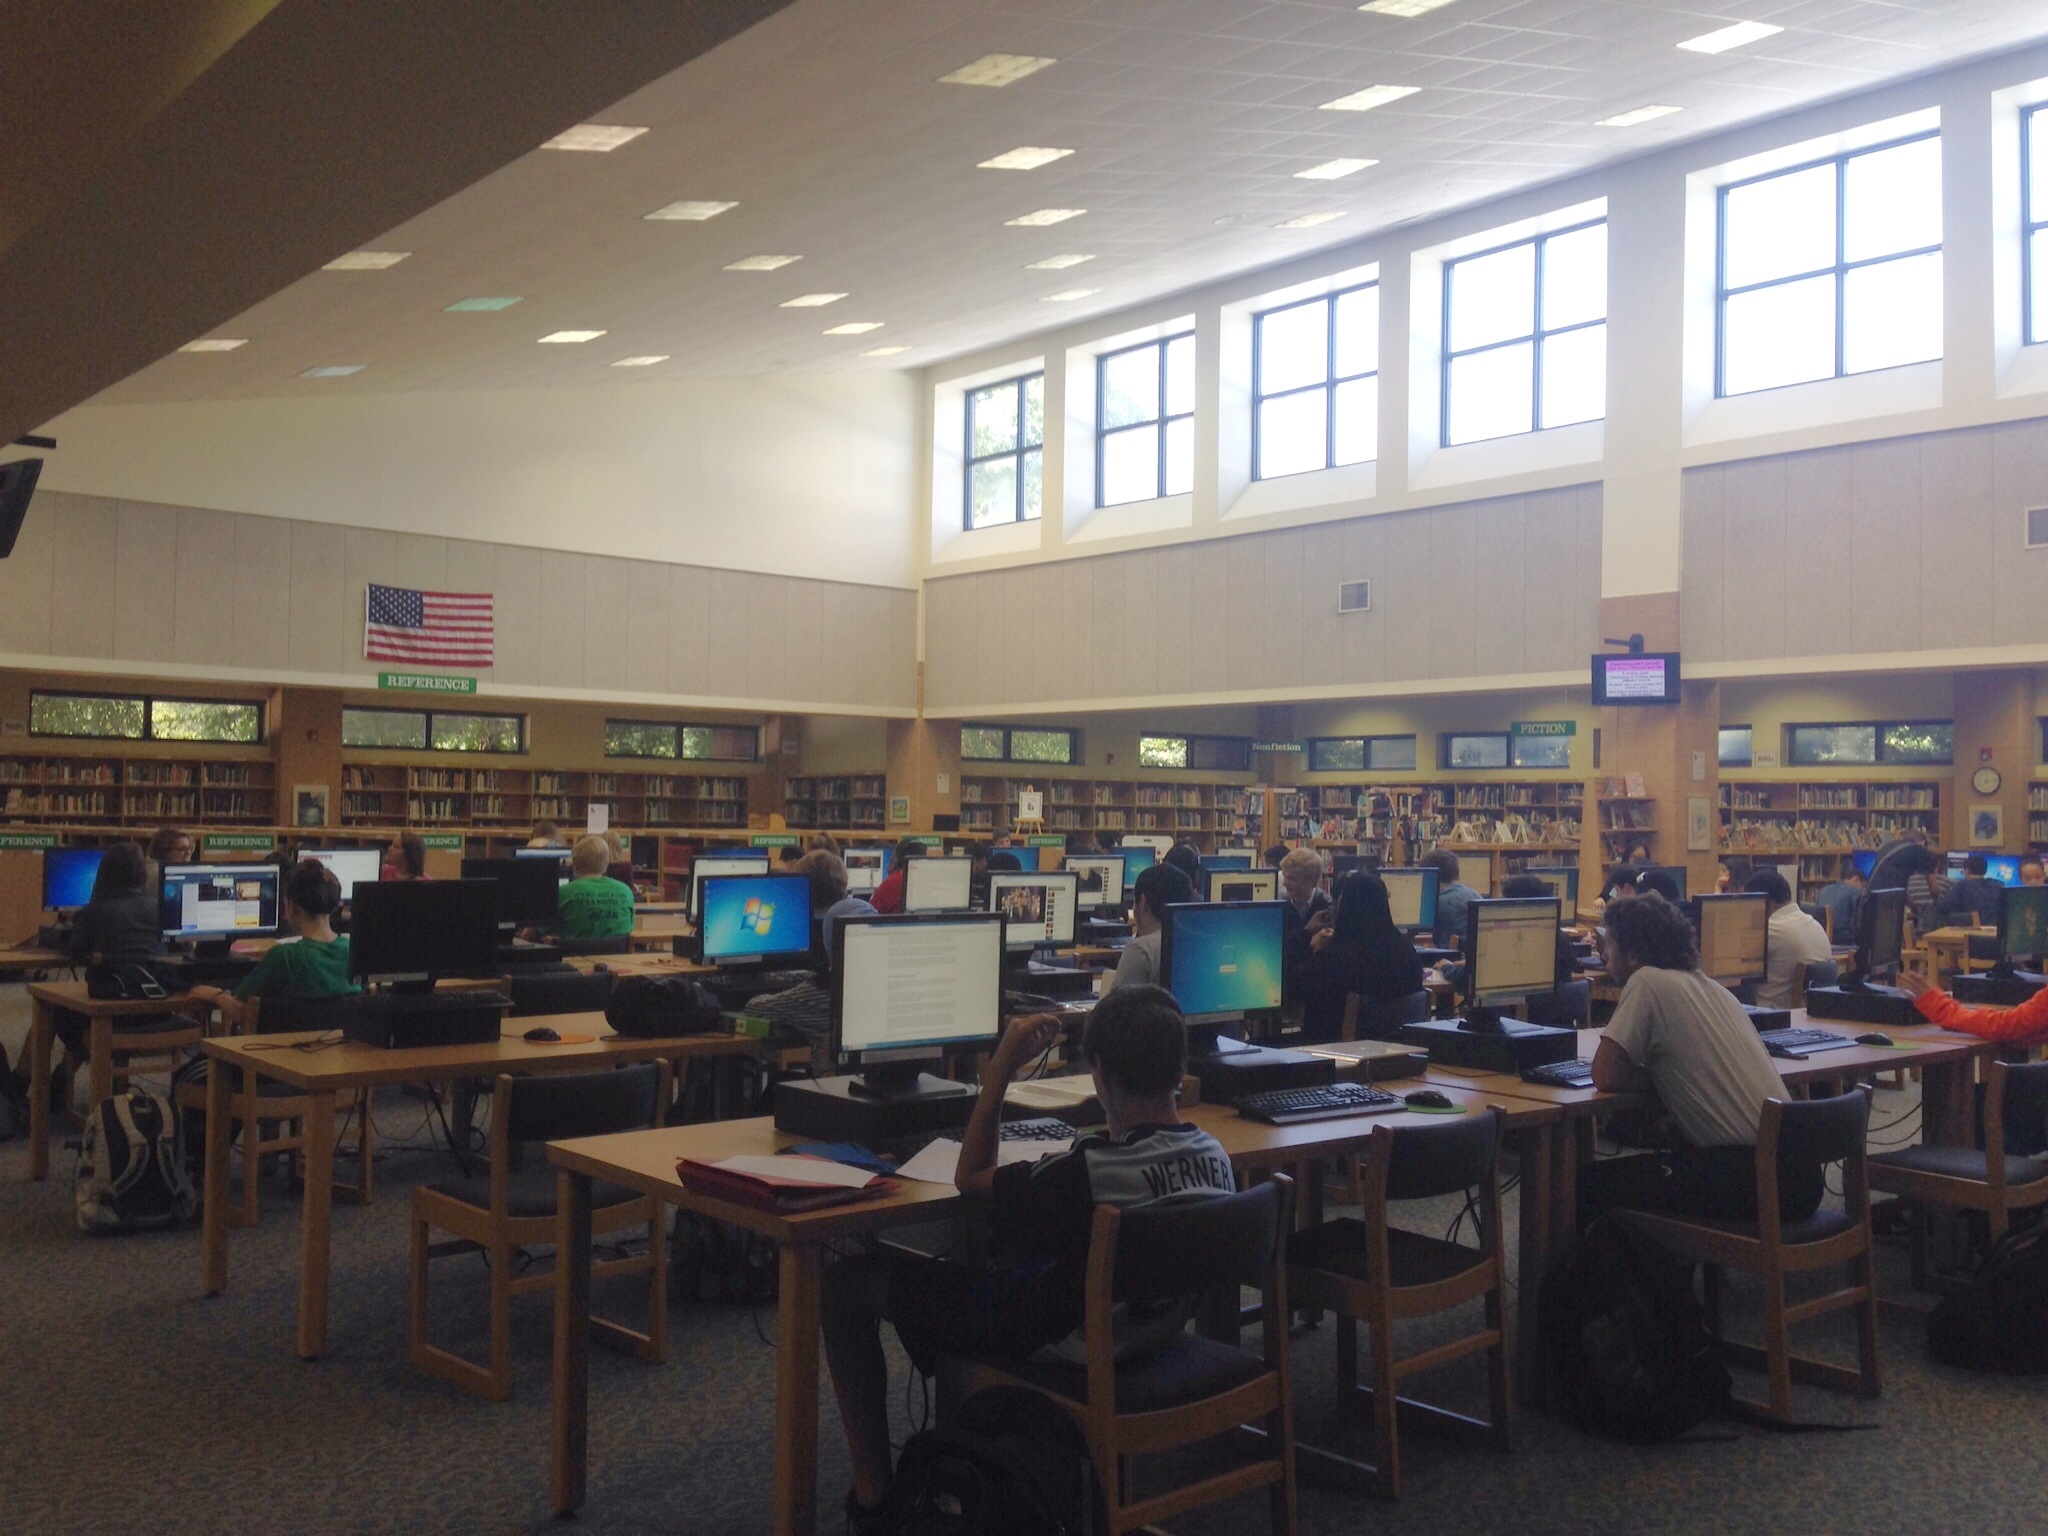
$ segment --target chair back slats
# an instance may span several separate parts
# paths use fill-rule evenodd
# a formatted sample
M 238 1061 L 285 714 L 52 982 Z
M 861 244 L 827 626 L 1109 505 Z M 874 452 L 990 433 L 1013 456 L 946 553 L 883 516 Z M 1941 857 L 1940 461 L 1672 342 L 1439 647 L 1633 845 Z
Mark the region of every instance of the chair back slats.
M 1173 1201 L 1119 1214 L 1114 1292 L 1117 1301 L 1137 1304 L 1188 1295 L 1228 1285 L 1260 1282 L 1271 1264 L 1278 1240 L 1281 1187 L 1271 1181 L 1234 1194 Z
M 648 1127 L 655 1122 L 661 1064 L 651 1064 L 584 1073 L 522 1077 L 499 1080 L 511 1083 L 506 1122 L 508 1139 L 513 1142 L 547 1141 L 608 1134 Z
M 1390 1139 L 1385 1198 L 1390 1201 L 1430 1198 L 1460 1192 L 1485 1182 L 1496 1161 L 1500 1137 L 1501 1111 L 1494 1106 L 1483 1111 L 1423 1127 L 1388 1128 Z
M 2030 1156 L 2048 1151 L 2048 1061 L 2022 1064 L 2001 1064 L 2005 1089 L 2000 1097 L 2006 1150 Z
M 568 973 L 508 977 L 508 989 L 514 1016 L 552 1015 L 604 1011 L 610 999 L 614 977 L 609 970 L 587 974 Z
M 368 1004 L 362 994 L 349 994 L 336 997 L 316 999 L 281 996 L 269 996 L 258 999 L 254 1033 L 265 1034 L 339 1030 Z
M 1857 1157 L 1865 1146 L 1870 1100 L 1867 1093 L 1857 1090 L 1838 1097 L 1784 1102 L 1779 1108 L 1777 1162 L 1780 1169 L 1846 1161 Z
M 1550 992 L 1531 995 L 1525 1001 L 1525 1014 L 1528 1022 L 1562 1028 L 1585 1028 L 1590 1024 L 1591 1002 L 1591 983 L 1585 980 L 1574 980 L 1563 983 Z

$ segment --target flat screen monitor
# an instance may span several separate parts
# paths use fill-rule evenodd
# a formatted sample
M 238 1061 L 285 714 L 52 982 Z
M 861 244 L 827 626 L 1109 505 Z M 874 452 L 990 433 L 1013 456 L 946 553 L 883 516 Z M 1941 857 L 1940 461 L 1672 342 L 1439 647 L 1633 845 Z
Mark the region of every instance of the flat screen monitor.
M 991 858 L 998 854 L 1007 855 L 1016 860 L 1019 872 L 1034 872 L 1041 868 L 1040 858 L 1041 850 L 1035 847 L 1010 845 L 989 850 Z M 995 871 L 999 873 L 1018 871 Z
M 912 860 L 907 867 L 904 904 L 906 912 L 967 911 L 972 905 L 973 866 L 971 860 L 963 857 L 927 857 Z
M 692 868 L 690 899 L 690 911 L 693 919 L 701 926 L 702 912 L 702 885 L 707 878 L 735 875 L 766 875 L 769 870 L 769 857 L 765 852 L 701 856 L 695 859 Z
M 846 848 L 841 856 L 847 869 L 849 893 L 864 894 L 876 888 L 886 876 L 890 861 L 890 850 L 886 848 Z
M 1200 867 L 1206 872 L 1220 870 L 1250 870 L 1253 866 L 1253 859 L 1249 853 L 1219 854 L 1200 855 Z
M 1686 866 L 1654 865 L 1645 867 L 1644 873 L 1657 872 L 1669 878 L 1676 887 L 1677 899 L 1682 902 L 1688 900 L 1688 875 Z
M 1160 984 L 1173 994 L 1189 1024 L 1213 1024 L 1276 1011 L 1283 1003 L 1283 904 L 1275 903 L 1170 905 L 1165 909 L 1160 952 Z
M 43 907 L 54 911 L 75 909 L 87 905 L 91 899 L 103 853 L 101 849 L 52 849 L 43 852 Z
M 715 964 L 751 963 L 772 956 L 806 955 L 811 951 L 810 890 L 809 879 L 801 874 L 718 875 L 705 880 L 702 889 L 703 910 L 700 931 L 704 961 Z
M 272 864 L 196 864 L 164 866 L 161 879 L 160 918 L 165 938 L 179 940 L 255 937 L 270 933 L 278 926 L 280 870 Z
M 1468 957 L 1467 990 L 1474 1005 L 1495 1006 L 1554 990 L 1557 985 L 1557 942 L 1561 905 L 1555 898 L 1477 899 L 1468 905 L 1465 952 Z
M 1869 891 L 1863 901 L 1856 968 L 1864 978 L 1891 974 L 1896 970 L 1901 956 L 1906 893 L 1900 888 L 1883 888 Z
M 515 850 L 515 859 L 533 861 L 550 861 L 556 868 L 558 883 L 564 883 L 571 878 L 570 855 L 567 850 L 548 848 Z
M 886 1066 L 990 1049 L 1001 1031 L 1003 921 L 996 913 L 956 913 L 850 918 L 835 925 L 830 1045 L 836 1065 L 842 1069 Z
M 1874 873 L 1879 855 L 1875 850 L 1856 851 L 1851 856 L 1851 861 L 1858 872 L 1867 880 Z
M 1329 857 L 1329 877 L 1332 888 L 1342 877 L 1363 870 L 1370 872 L 1379 872 L 1383 866 L 1377 856 L 1372 854 L 1336 854 Z
M 1726 983 L 1761 980 L 1765 977 L 1768 924 L 1765 896 L 1760 892 L 1702 895 L 1697 902 L 1700 970 L 1711 979 Z
M 1278 871 L 1271 869 L 1258 870 L 1247 867 L 1230 867 L 1205 871 L 1207 901 L 1213 903 L 1273 902 L 1279 899 Z
M 1680 658 L 1676 652 L 1627 655 L 1600 654 L 1592 657 L 1592 701 L 1595 706 L 1622 706 L 1672 704 L 1679 702 Z
M 1011 873 L 991 872 L 989 910 L 1004 918 L 1004 948 L 1014 951 L 1074 943 L 1079 880 L 1071 871 Z
M 342 902 L 351 902 L 355 885 L 359 883 L 374 883 L 381 878 L 382 853 L 379 849 L 301 849 L 300 858 L 322 863 L 335 875 L 340 885 Z
M 1122 854 L 1124 864 L 1123 875 L 1126 887 L 1146 869 L 1152 867 L 1159 862 L 1159 851 L 1149 845 L 1125 843 L 1118 851 Z
M 381 882 L 360 886 L 353 904 L 349 963 L 353 975 L 391 979 L 445 976 L 480 977 L 498 975 L 499 884 L 491 879 L 489 880 Z
M 496 882 L 500 895 L 500 921 L 521 924 L 539 923 L 553 919 L 557 915 L 559 883 L 554 865 L 546 861 L 525 859 L 466 859 L 461 860 L 461 878 L 466 881 L 485 880 Z
M 1121 856 L 1092 854 L 1069 857 L 1064 861 L 1063 869 L 1077 876 L 1078 884 L 1077 900 L 1083 907 L 1122 906 L 1124 898 L 1124 860 Z
M 1163 859 L 1166 853 L 1173 847 L 1175 839 L 1169 835 L 1155 834 L 1127 833 L 1120 837 L 1119 846 L 1129 849 L 1149 849 L 1156 859 Z
M 1576 913 L 1579 871 L 1576 866 L 1529 866 L 1515 873 L 1541 879 L 1551 893 L 1562 903 L 1564 912 Z
M 1492 890 L 1492 857 L 1486 854 L 1458 854 L 1459 882 L 1483 896 L 1490 895 Z
M 2009 888 L 2020 886 L 2018 855 L 1978 854 L 1986 863 L 1986 878 Z M 1946 855 L 1944 873 L 1948 879 L 1957 881 L 1969 878 L 1965 864 L 1972 854 L 1952 851 Z
M 2005 962 L 2034 961 L 2048 954 L 2048 886 L 2018 886 L 2006 891 L 1999 922 L 1999 944 L 2001 957 Z
M 1415 867 L 1381 868 L 1377 873 L 1388 891 L 1393 922 L 1395 926 L 1411 933 L 1435 930 L 1441 874 L 1433 867 Z

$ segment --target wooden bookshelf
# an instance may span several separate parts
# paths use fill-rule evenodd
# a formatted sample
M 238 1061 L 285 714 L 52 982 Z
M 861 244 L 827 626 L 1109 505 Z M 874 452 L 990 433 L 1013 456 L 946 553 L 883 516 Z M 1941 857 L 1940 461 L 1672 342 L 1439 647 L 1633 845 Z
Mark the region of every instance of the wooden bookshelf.
M 784 814 L 789 826 L 837 832 L 850 829 L 879 830 L 885 826 L 887 794 L 885 775 L 873 774 L 793 777 L 786 782 Z
M 163 757 L 144 758 L 48 754 L 26 755 L 0 755 L 0 824 L 91 827 L 148 826 L 171 822 L 227 826 L 270 825 L 277 820 L 275 765 L 265 758 Z
M 1263 810 L 1248 803 L 1259 800 L 1257 787 L 1225 782 L 1158 782 L 1053 778 L 1040 774 L 1021 773 L 1002 776 L 961 776 L 961 830 L 966 833 L 991 833 L 1016 819 L 1020 791 L 1033 786 L 1044 794 L 1045 831 L 1113 841 L 1128 833 L 1168 835 L 1206 849 L 1240 839 L 1255 840 L 1263 820 Z
M 1856 852 L 1874 850 L 1912 831 L 1924 832 L 1938 847 L 1942 843 L 1943 782 L 1935 781 L 1768 781 L 1742 780 L 1721 783 L 1719 850 L 1723 855 L 1798 860 L 1802 891 L 1837 879 L 1844 861 Z M 2036 787 L 2030 798 L 2041 799 L 2043 790 Z
M 2037 783 L 2030 786 L 2028 801 L 2028 819 L 2027 842 L 2032 847 L 2048 847 L 2048 783 Z
M 592 802 L 608 805 L 611 825 L 628 828 L 745 828 L 748 822 L 749 780 L 746 776 L 482 767 L 408 766 L 358 760 L 343 761 L 340 819 L 344 827 L 427 828 L 511 833 L 546 819 L 567 826 L 582 826 Z

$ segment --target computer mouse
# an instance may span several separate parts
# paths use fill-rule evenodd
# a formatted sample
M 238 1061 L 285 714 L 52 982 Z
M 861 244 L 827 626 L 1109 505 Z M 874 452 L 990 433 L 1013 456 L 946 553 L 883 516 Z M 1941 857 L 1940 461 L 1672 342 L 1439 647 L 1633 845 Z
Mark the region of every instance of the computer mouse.
M 1872 1047 L 1889 1047 L 1894 1045 L 1894 1041 L 1888 1036 L 1880 1032 L 1868 1032 L 1855 1036 L 1856 1043 Z
M 1452 1101 L 1442 1092 L 1432 1089 L 1424 1089 L 1405 1094 L 1403 1101 L 1407 1106 L 1419 1109 L 1447 1109 L 1453 1107 Z
M 540 1026 L 527 1030 L 522 1037 L 525 1041 L 543 1043 L 560 1041 L 560 1035 L 554 1029 L 544 1026 Z

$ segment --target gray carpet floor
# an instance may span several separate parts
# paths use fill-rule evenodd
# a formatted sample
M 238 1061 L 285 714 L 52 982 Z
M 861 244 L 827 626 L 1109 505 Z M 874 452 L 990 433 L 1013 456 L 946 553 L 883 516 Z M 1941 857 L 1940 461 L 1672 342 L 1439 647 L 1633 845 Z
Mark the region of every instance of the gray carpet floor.
M 446 1167 L 437 1153 L 396 1150 L 383 1159 L 376 1205 L 335 1207 L 332 1354 L 309 1366 L 292 1355 L 298 1202 L 269 1180 L 260 1228 L 232 1234 L 230 1291 L 203 1299 L 197 1231 L 92 1239 L 74 1229 L 69 1200 L 70 1153 L 58 1152 L 50 1183 L 29 1184 L 24 1143 L 0 1149 L 0 1530 L 26 1532 L 506 1533 L 575 1530 L 609 1533 L 742 1533 L 766 1530 L 772 1477 L 773 1309 L 676 1306 L 673 1361 L 663 1369 L 593 1349 L 591 1502 L 572 1528 L 556 1523 L 546 1506 L 550 1308 L 543 1296 L 516 1306 L 514 1401 L 484 1405 L 411 1373 L 404 1360 L 407 1187 Z M 1595 1533 L 1797 1531 L 2023 1532 L 2043 1530 L 2042 1491 L 2048 1484 L 2048 1382 L 1973 1377 L 1931 1364 L 1918 1320 L 1886 1313 L 1883 1398 L 1871 1404 L 1802 1389 L 1799 1407 L 1811 1419 L 1877 1425 L 1854 1435 L 1782 1436 L 1745 1428 L 1648 1450 L 1600 1442 L 1533 1413 L 1518 1415 L 1511 1455 L 1407 1436 L 1405 1499 L 1388 1506 L 1312 1470 L 1302 1477 L 1303 1532 Z M 1332 1330 L 1326 1323 L 1296 1339 L 1301 1438 L 1326 1443 L 1358 1429 L 1333 1422 Z M 485 1271 L 468 1256 L 436 1264 L 435 1327 L 440 1338 L 480 1354 Z M 821 1403 L 823 1529 L 835 1530 L 847 1463 L 828 1392 Z M 1265 1500 L 1257 1496 L 1180 1522 L 1188 1533 L 1264 1532 Z M 1478 1372 L 1452 1368 L 1418 1384 L 1452 1405 L 1478 1408 Z M 421 1120 L 418 1103 L 397 1098 L 379 1112 L 386 1131 L 402 1133 Z M 1805 1332 L 1816 1351 L 1848 1360 L 1849 1334 L 1823 1325 Z M 596 1303 L 638 1317 L 634 1281 L 618 1281 Z M 1905 1295 L 1903 1253 L 1883 1254 L 1887 1293 Z M 1904 1101 L 1884 1094 L 1877 1118 L 1888 1120 Z

